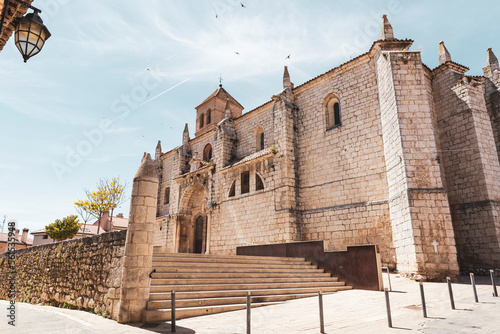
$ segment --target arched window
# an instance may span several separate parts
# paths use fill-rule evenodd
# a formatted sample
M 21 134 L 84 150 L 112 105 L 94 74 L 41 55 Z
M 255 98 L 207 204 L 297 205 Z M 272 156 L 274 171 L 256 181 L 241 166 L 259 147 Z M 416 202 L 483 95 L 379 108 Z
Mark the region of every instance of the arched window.
M 165 190 L 164 197 L 164 202 L 165 206 L 167 204 L 169 204 L 170 190 L 170 189 L 168 186 Z
M 211 111 L 210 108 L 207 112 L 207 118 L 206 123 L 207 125 L 211 123 Z
M 204 149 L 203 154 L 203 160 L 206 161 L 210 161 L 212 158 L 212 148 L 210 144 L 207 144 Z
M 203 128 L 204 124 L 204 114 L 201 114 L 199 122 L 200 122 L 200 129 Z
M 340 114 L 340 109 L 339 100 L 335 97 L 331 96 L 328 100 L 325 106 L 327 129 L 333 128 L 333 127 L 341 125 Z
M 264 133 L 264 132 L 261 126 L 259 126 L 256 130 L 255 135 L 256 151 L 262 150 L 265 148 Z
M 258 174 L 255 174 L 256 182 L 256 190 L 262 190 L 264 189 L 264 185 L 262 180 Z
M 237 181 L 233 181 L 233 182 L 230 189 L 229 194 L 228 198 L 229 197 L 234 197 L 235 195 L 235 182 Z
M 250 189 L 250 174 L 248 171 L 241 173 L 241 194 L 249 193 Z

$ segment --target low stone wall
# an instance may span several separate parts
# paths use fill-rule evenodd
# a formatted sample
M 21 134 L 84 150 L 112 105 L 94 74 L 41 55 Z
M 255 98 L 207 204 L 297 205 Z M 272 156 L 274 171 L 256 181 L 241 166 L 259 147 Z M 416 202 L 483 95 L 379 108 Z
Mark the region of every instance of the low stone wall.
M 16 250 L 15 270 L 16 294 L 15 301 L 47 304 L 64 307 L 82 309 L 109 317 L 117 314 L 125 247 L 126 231 L 119 231 L 88 237 Z M 8 279 L 9 266 L 6 252 L 0 255 L 0 299 L 8 299 L 9 284 Z

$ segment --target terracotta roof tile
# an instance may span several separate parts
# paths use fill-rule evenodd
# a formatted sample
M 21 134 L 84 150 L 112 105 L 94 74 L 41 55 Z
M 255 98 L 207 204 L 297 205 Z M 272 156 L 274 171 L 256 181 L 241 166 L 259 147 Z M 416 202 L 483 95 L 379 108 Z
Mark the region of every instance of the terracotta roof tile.
M 0 233 L 0 242 L 7 242 L 8 238 L 8 233 Z M 33 241 L 32 239 L 28 238 L 25 244 L 32 245 Z M 21 240 L 21 235 L 19 235 L 17 240 L 16 243 L 23 243 L 19 240 Z
M 229 99 L 229 102 L 238 106 L 243 109 L 244 107 L 235 99 L 220 85 L 217 89 L 216 91 L 215 91 L 198 106 L 197 108 L 206 102 L 214 97 L 217 97 L 222 99 L 225 101 Z
M 249 155 L 234 163 L 223 168 L 224 169 L 225 169 L 239 165 L 244 163 L 258 158 L 263 156 L 272 154 L 269 148 L 266 148 L 264 149 Z

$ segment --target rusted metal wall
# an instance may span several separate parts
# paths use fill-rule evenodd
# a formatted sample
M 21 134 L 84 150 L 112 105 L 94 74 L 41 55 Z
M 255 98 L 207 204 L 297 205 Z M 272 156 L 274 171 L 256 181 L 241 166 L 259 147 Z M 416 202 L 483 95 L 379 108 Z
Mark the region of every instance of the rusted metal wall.
M 351 246 L 347 247 L 347 251 L 325 252 L 324 249 L 323 241 L 306 241 L 304 242 L 299 242 L 276 244 L 245 246 L 237 247 L 237 255 L 267 256 L 288 257 L 302 257 L 311 262 L 332 275 L 339 278 L 339 280 L 356 289 L 373 290 L 382 290 L 380 255 L 377 245 Z

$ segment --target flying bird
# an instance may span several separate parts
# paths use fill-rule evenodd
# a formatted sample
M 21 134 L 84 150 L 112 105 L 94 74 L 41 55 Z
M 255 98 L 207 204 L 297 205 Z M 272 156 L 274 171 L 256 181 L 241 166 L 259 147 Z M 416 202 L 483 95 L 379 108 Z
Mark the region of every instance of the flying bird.
M 241 7 L 246 8 L 246 7 L 243 3 L 239 3 L 241 4 Z
M 290 59 L 291 54 L 290 54 L 284 59 Z
M 239 52 L 235 52 L 235 54 L 240 55 L 240 53 Z
M 219 17 L 217 16 L 219 15 L 215 14 L 216 19 Z

